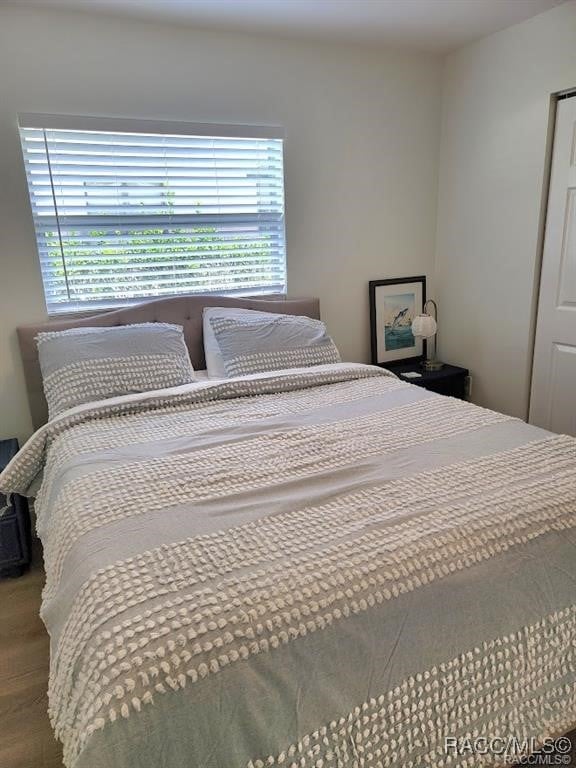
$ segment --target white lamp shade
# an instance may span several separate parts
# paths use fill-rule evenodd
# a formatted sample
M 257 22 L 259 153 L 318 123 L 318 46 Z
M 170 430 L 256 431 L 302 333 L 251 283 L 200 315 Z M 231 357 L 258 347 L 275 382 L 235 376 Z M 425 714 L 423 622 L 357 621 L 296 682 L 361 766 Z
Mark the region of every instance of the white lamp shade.
M 437 331 L 437 324 L 435 320 L 431 315 L 422 314 L 416 316 L 413 321 L 411 326 L 413 337 L 420 338 L 429 338 L 434 336 Z

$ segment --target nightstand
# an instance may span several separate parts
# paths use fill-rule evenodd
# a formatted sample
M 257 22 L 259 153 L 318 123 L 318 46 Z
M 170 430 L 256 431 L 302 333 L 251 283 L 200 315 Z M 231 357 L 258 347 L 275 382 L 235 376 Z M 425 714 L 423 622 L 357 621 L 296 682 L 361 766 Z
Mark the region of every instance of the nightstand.
M 436 393 L 461 399 L 466 399 L 466 381 L 469 374 L 468 369 L 446 364 L 440 370 L 432 371 L 427 371 L 421 367 L 419 361 L 413 362 L 393 363 L 383 366 L 397 375 L 404 381 L 419 386 Z M 408 372 L 415 372 L 420 373 L 421 377 L 407 378 L 402 375 Z
M 30 564 L 31 556 L 31 536 L 30 519 L 27 501 L 24 497 L 14 494 L 10 498 L 10 505 L 0 516 L 0 578 L 20 576 L 25 572 Z M 17 439 L 0 440 L 0 471 L 6 466 L 19 449 Z M 7 506 L 7 497 L 0 493 L 0 511 Z

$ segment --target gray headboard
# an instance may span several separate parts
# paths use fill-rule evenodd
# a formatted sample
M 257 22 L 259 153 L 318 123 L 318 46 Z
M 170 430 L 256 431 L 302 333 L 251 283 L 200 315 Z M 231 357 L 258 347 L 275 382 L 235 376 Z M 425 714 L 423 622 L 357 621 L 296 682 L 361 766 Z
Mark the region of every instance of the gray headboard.
M 197 371 L 205 368 L 202 326 L 203 308 L 212 306 L 234 307 L 287 314 L 302 315 L 319 319 L 319 300 L 315 298 L 293 299 L 261 298 L 255 299 L 226 297 L 214 295 L 191 295 L 148 301 L 125 308 L 81 317 L 47 321 L 39 324 L 24 326 L 17 329 L 29 401 L 34 428 L 38 428 L 47 421 L 47 407 L 44 395 L 35 337 L 40 331 L 59 330 L 81 327 L 110 326 L 149 322 L 166 322 L 182 325 L 193 366 Z

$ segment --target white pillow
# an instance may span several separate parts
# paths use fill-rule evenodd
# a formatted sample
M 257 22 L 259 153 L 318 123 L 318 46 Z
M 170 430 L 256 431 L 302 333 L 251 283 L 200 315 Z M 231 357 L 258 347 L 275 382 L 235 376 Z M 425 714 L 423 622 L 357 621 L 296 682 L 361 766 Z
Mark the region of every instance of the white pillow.
M 210 377 L 224 378 L 268 371 L 340 362 L 341 358 L 336 347 L 327 332 L 324 323 L 307 317 L 246 310 L 212 307 L 204 310 L 203 320 L 206 363 Z
M 232 317 L 246 311 L 247 310 L 235 309 L 226 310 L 218 308 L 205 308 L 203 311 L 203 339 L 206 367 L 209 378 L 225 378 L 226 376 L 222 355 L 220 349 L 210 322 L 210 317 L 218 317 L 223 312 L 228 311 Z

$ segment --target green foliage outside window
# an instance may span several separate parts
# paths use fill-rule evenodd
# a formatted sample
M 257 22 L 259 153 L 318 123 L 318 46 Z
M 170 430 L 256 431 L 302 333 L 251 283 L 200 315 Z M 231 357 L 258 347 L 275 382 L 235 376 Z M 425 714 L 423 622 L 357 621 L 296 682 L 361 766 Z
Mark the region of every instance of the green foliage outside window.
M 254 241 L 247 240 L 245 234 L 235 235 L 233 231 L 219 231 L 216 227 L 206 226 L 164 228 L 147 226 L 127 229 L 97 229 L 89 231 L 64 230 L 61 242 L 57 231 L 46 232 L 46 242 L 49 261 L 49 272 L 53 278 L 68 281 L 71 301 L 102 300 L 157 295 L 163 293 L 186 291 L 186 285 L 191 290 L 214 290 L 215 273 L 218 277 L 218 289 L 225 290 L 245 281 L 256 269 L 260 274 L 270 260 L 272 236 L 260 234 Z M 146 276 L 146 269 L 155 271 Z M 108 267 L 111 274 L 105 275 Z M 64 270 L 62 252 L 66 266 Z

